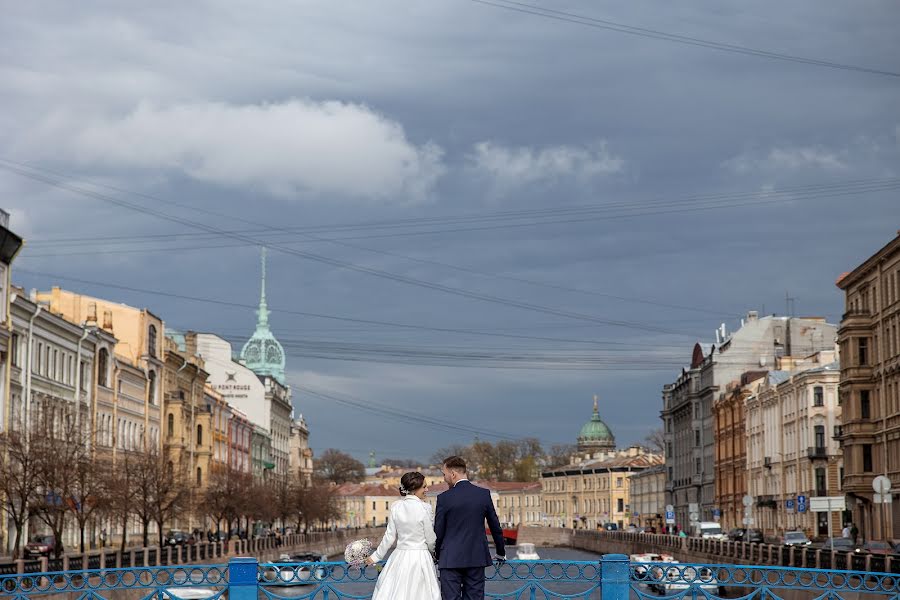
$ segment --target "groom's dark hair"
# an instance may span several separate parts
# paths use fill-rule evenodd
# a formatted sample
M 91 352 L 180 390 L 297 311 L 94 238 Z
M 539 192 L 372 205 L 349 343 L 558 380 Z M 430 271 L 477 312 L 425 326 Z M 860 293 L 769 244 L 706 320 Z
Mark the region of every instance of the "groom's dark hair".
M 467 466 L 465 461 L 462 457 L 458 456 L 451 456 L 443 460 L 443 464 L 446 469 L 452 470 L 459 471 L 464 473 L 467 472 Z

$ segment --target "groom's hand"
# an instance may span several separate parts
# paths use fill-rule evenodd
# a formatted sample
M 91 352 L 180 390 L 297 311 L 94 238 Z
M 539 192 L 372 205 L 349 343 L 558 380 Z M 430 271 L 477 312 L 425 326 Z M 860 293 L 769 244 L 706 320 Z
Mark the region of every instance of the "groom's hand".
M 496 555 L 494 557 L 494 562 L 500 565 L 504 564 L 506 561 L 506 556 Z

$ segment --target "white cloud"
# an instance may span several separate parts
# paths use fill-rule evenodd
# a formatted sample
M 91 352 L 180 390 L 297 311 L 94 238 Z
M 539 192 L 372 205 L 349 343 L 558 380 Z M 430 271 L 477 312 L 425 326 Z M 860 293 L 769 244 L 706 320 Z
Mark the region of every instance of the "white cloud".
M 830 171 L 839 171 L 848 168 L 844 151 L 835 151 L 818 145 L 816 146 L 785 146 L 773 147 L 767 153 L 746 152 L 725 161 L 724 166 L 736 173 L 744 174 L 761 171 L 791 171 L 808 168 Z
M 505 188 L 567 178 L 582 180 L 614 174 L 621 171 L 625 163 L 623 159 L 610 153 L 606 141 L 601 141 L 593 146 L 585 147 L 562 145 L 538 149 L 526 146 L 512 147 L 505 146 L 488 141 L 476 143 L 468 158 L 471 168 L 492 179 L 496 185 Z
M 199 102 L 164 107 L 144 102 L 126 116 L 87 118 L 66 112 L 57 112 L 32 130 L 16 151 L 33 157 L 107 168 L 156 169 L 180 171 L 195 179 L 226 186 L 260 188 L 283 197 L 304 191 L 335 194 L 358 198 L 407 201 L 427 198 L 436 180 L 443 174 L 442 149 L 431 143 L 417 145 L 408 140 L 402 126 L 362 105 L 335 101 L 317 102 L 295 98 L 286 102 L 238 105 L 215 102 Z

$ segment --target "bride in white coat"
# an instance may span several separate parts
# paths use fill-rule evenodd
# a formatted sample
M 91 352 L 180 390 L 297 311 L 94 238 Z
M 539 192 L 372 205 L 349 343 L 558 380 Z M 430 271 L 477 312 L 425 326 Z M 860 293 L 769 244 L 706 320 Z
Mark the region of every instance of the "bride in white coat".
M 433 555 L 436 537 L 433 527 L 433 513 L 430 505 L 424 501 L 426 489 L 424 476 L 419 471 L 403 474 L 400 489 L 403 498 L 392 505 L 385 535 L 375 552 L 365 562 L 370 566 L 383 559 L 396 541 L 396 547 L 378 578 L 372 600 L 437 600 L 441 598 Z

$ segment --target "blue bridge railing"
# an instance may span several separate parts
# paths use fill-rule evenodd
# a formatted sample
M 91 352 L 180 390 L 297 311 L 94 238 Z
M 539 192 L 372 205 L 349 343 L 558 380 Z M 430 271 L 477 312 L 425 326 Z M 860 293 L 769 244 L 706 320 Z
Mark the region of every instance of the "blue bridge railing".
M 817 600 L 847 600 L 867 595 L 900 598 L 900 578 L 893 574 L 859 571 L 761 567 L 741 565 L 707 565 L 666 562 L 629 562 L 628 556 L 611 554 L 598 561 L 511 561 L 487 568 L 486 598 L 501 600 L 599 599 L 608 600 L 645 600 L 662 596 L 680 600 L 710 600 L 723 597 L 750 600 L 784 599 L 786 590 L 807 591 L 806 597 Z M 335 562 L 259 563 L 255 558 L 234 558 L 228 564 L 124 569 L 102 569 L 0 576 L 0 598 L 27 599 L 64 593 L 76 600 L 113 600 L 127 596 L 130 600 L 274 600 L 289 599 L 312 600 L 364 600 L 370 598 L 380 570 L 374 567 L 362 569 Z

